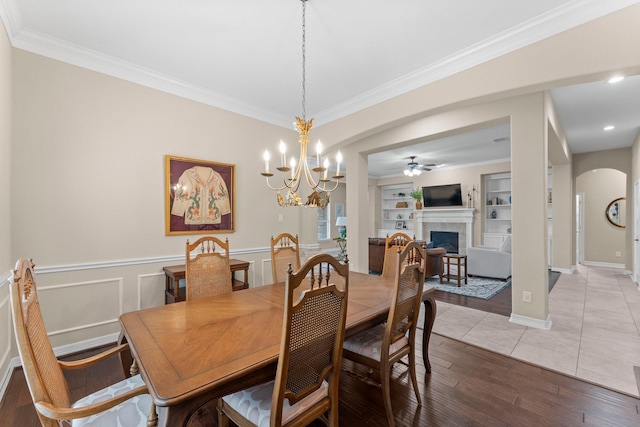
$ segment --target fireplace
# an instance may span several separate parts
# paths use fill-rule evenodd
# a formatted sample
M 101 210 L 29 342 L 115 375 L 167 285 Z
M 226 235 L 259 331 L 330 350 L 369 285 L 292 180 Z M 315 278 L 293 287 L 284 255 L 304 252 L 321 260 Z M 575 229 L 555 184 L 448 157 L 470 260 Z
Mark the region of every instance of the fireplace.
M 439 247 L 445 249 L 447 253 L 455 254 L 459 253 L 459 232 L 439 231 L 431 231 L 430 234 L 431 239 L 430 239 L 433 243 L 434 247 Z
M 431 232 L 449 232 L 456 233 L 458 238 L 457 254 L 466 255 L 468 247 L 473 246 L 473 224 L 475 209 L 471 208 L 462 208 L 453 207 L 449 208 L 430 208 L 419 210 L 415 212 L 416 226 L 415 230 L 417 240 L 432 241 Z M 447 252 L 451 252 L 448 247 Z

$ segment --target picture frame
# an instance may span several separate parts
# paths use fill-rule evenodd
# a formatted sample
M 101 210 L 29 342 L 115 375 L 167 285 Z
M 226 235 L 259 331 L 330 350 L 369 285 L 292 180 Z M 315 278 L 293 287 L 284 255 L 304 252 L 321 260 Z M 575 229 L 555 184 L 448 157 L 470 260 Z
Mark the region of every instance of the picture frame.
M 404 221 L 396 221 L 395 225 L 395 229 L 404 229 L 405 225 Z
M 165 235 L 224 233 L 235 232 L 235 165 L 231 164 L 188 158 L 170 155 L 165 155 Z

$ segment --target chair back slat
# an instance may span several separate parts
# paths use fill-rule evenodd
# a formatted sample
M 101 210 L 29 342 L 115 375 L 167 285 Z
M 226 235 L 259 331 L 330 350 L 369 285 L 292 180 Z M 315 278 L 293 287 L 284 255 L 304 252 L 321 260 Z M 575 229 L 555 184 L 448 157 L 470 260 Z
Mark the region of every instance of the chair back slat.
M 415 237 L 412 239 L 408 234 L 398 232 L 391 236 L 387 236 L 385 240 L 385 252 L 382 272 L 382 276 L 388 278 L 394 278 L 396 275 L 396 253 L 410 242 L 415 241 Z
M 186 299 L 189 300 L 203 298 L 232 291 L 232 287 L 228 239 L 223 242 L 219 239 L 215 237 L 202 237 L 191 245 L 187 239 L 186 250 L 186 269 L 185 273 L 186 287 Z
M 272 425 L 279 425 L 284 398 L 292 405 L 320 388 L 325 380 L 329 385 L 329 401 L 337 407 L 338 383 L 342 354 L 346 316 L 348 288 L 348 263 L 342 264 L 333 256 L 326 254 L 318 254 L 313 256 L 296 272 L 290 269 L 286 280 L 285 309 L 282 338 L 272 406 Z
M 421 297 L 423 291 L 425 276 L 426 249 L 423 244 L 416 242 L 411 242 L 396 253 L 396 267 L 399 272 L 396 278 L 395 291 L 387 324 L 389 345 L 403 338 L 408 332 L 414 334 L 420 309 Z M 388 344 L 382 347 L 388 348 Z
M 35 279 L 33 271 L 34 263 L 30 260 L 20 258 L 12 275 L 10 293 L 12 304 L 14 329 L 25 376 L 33 402 L 47 402 L 59 407 L 70 408 L 70 395 L 67 383 L 49 340 L 39 304 Z M 58 426 L 57 422 L 42 416 L 38 411 L 38 416 L 43 426 Z
M 287 233 L 282 233 L 275 238 L 271 237 L 271 251 L 272 271 L 273 283 L 278 283 L 285 282 L 289 264 L 291 264 L 293 271 L 297 271 L 300 267 L 300 257 L 298 243 L 298 237 Z

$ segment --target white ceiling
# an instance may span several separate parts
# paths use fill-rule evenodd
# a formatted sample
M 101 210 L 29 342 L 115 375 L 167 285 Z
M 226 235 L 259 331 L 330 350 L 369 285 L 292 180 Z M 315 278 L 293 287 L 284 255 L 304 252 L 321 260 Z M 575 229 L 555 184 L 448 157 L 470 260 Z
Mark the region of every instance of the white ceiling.
M 0 13 L 14 47 L 122 78 L 289 128 L 295 115 L 301 115 L 301 0 L 56 0 L 0 0 Z M 318 126 L 589 21 L 636 3 L 640 0 L 546 0 L 526 1 L 500 0 L 461 0 L 444 2 L 440 0 L 309 0 L 306 5 L 306 71 L 307 117 L 315 117 Z M 629 146 L 640 129 L 640 81 L 627 78 L 616 92 L 602 82 L 553 90 L 552 96 L 574 153 Z M 386 176 L 404 168 L 404 158 L 415 154 L 419 163 L 449 164 L 461 155 L 449 155 L 452 146 L 466 145 L 465 151 L 477 162 L 510 157 L 495 139 L 509 136 L 503 125 L 429 144 L 429 152 L 415 146 L 370 158 L 372 175 Z M 617 129 L 607 134 L 607 146 L 602 145 L 600 121 L 615 121 Z

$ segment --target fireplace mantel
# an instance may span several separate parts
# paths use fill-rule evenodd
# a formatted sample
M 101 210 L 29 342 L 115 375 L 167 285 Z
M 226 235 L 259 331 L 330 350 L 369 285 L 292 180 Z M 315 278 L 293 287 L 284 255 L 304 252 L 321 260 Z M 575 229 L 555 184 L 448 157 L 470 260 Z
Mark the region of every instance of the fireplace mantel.
M 459 231 L 459 249 L 461 254 L 466 254 L 466 248 L 473 246 L 473 227 L 474 215 L 476 211 L 474 208 L 430 208 L 415 211 L 414 216 L 416 220 L 416 239 L 430 241 L 430 230 L 437 226 L 441 232 L 450 230 Z

